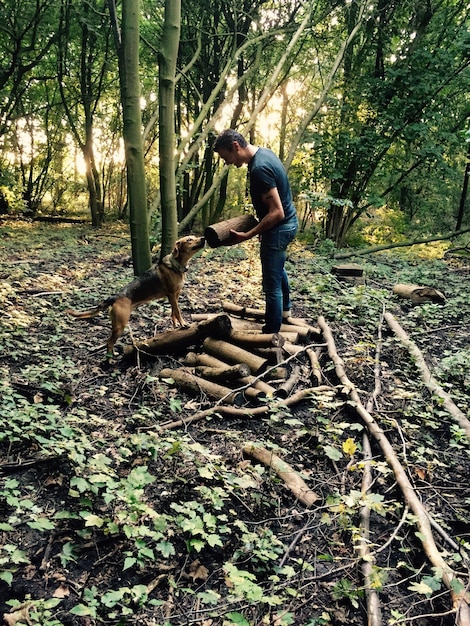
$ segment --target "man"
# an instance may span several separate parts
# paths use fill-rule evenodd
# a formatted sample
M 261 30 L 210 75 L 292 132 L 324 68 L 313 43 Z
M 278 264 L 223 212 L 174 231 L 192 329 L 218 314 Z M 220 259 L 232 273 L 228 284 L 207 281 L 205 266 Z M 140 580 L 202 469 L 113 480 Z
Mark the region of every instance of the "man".
M 264 333 L 275 333 L 279 332 L 283 316 L 289 316 L 291 306 L 289 282 L 285 267 L 287 245 L 294 239 L 298 229 L 298 220 L 286 171 L 280 159 L 269 149 L 249 144 L 243 136 L 236 131 L 230 129 L 222 132 L 214 144 L 214 151 L 218 153 L 227 165 L 234 165 L 238 168 L 245 164 L 248 166 L 251 198 L 259 221 L 255 227 L 246 233 L 232 231 L 236 244 L 259 235 L 261 240 L 260 255 L 262 270 L 262 285 L 265 296 L 265 320 Z

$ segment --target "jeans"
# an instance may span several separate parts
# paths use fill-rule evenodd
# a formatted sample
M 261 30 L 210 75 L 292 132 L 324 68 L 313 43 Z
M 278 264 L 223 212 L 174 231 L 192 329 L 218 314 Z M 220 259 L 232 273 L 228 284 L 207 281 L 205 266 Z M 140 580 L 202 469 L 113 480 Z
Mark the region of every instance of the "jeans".
M 262 329 L 264 333 L 278 333 L 282 322 L 282 311 L 289 311 L 291 307 L 290 290 L 288 277 L 284 267 L 287 254 L 286 251 L 289 244 L 294 238 L 298 229 L 298 222 L 297 217 L 293 216 L 287 222 L 275 227 L 261 235 L 260 255 L 262 271 L 262 285 L 265 296 L 265 325 Z

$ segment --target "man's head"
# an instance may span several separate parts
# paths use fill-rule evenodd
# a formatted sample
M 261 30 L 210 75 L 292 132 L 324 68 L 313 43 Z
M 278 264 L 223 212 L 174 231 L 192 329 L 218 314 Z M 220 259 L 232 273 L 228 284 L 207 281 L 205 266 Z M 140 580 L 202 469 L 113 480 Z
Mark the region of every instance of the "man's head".
M 214 146 L 214 152 L 218 153 L 227 165 L 234 165 L 237 167 L 249 162 L 251 155 L 248 149 L 249 144 L 243 136 L 239 132 L 232 129 L 227 129 L 222 132 L 216 140 Z

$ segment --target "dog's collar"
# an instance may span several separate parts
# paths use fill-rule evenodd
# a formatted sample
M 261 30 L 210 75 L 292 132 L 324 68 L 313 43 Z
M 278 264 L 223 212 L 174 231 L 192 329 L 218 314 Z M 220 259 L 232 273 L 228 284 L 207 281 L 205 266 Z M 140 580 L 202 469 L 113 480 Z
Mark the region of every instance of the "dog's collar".
M 161 261 L 162 265 L 163 264 L 171 270 L 179 274 L 182 274 L 188 271 L 188 267 L 183 265 L 171 254 L 164 257 Z

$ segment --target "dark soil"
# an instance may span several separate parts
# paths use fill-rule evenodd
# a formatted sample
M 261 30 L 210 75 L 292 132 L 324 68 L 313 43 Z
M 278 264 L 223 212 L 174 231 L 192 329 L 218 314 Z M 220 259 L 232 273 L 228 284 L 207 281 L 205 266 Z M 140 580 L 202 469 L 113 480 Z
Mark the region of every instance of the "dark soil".
M 4 222 L 1 226 L 0 304 L 3 318 L 0 333 L 0 374 L 2 382 L 0 453 L 0 569 L 13 575 L 0 580 L 0 613 L 10 625 L 18 601 L 25 611 L 15 614 L 30 624 L 83 626 L 97 623 L 163 625 L 368 624 L 367 607 L 357 543 L 361 528 L 364 425 L 338 380 L 326 349 L 321 345 L 322 383 L 332 391 L 308 397 L 291 408 L 273 400 L 265 415 L 225 417 L 215 413 L 190 425 L 167 429 L 168 422 L 187 419 L 216 404 L 204 395 L 188 395 L 157 376 L 162 367 L 179 365 L 184 355 L 165 355 L 133 362 L 120 356 L 110 364 L 103 359 L 110 324 L 105 314 L 86 322 L 63 315 L 65 308 L 88 308 L 132 279 L 127 230 L 119 225 L 98 233 L 85 226 Z M 469 261 L 449 257 L 435 260 L 384 254 L 359 260 L 366 272 L 366 286 L 339 282 L 330 272 L 334 261 L 317 255 L 308 244 L 295 243 L 287 263 L 294 297 L 294 314 L 315 327 L 321 314 L 329 325 L 349 376 L 366 406 L 379 380 L 382 387 L 370 410 L 395 449 L 416 492 L 433 519 L 436 544 L 464 582 L 468 581 L 470 536 L 469 443 L 437 398 L 430 397 L 408 352 L 381 321 L 383 309 L 391 311 L 422 352 L 435 375 L 463 413 L 469 414 Z M 425 555 L 414 519 L 376 441 L 372 439 L 373 475 L 369 544 L 373 560 L 373 585 L 380 599 L 383 624 L 454 625 L 451 597 Z M 246 246 L 203 251 L 192 261 L 180 303 L 185 319 L 193 313 L 221 313 L 223 300 L 262 309 L 256 241 Z M 302 505 L 274 472 L 243 456 L 242 447 L 248 440 L 269 448 L 294 468 L 319 498 L 309 510 Z M 170 328 L 168 303 L 154 302 L 136 311 L 118 349 Z M 396 282 L 430 285 L 446 293 L 446 303 L 415 306 L 391 294 Z M 294 391 L 313 386 L 307 357 L 304 352 L 286 366 L 300 365 L 303 378 Z M 233 565 L 244 573 L 242 582 L 233 574 Z M 54 598 L 58 606 L 32 602 Z M 381 346 L 377 376 L 377 343 Z

